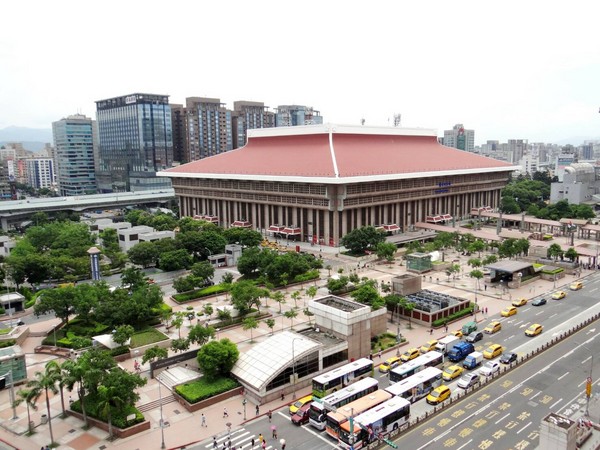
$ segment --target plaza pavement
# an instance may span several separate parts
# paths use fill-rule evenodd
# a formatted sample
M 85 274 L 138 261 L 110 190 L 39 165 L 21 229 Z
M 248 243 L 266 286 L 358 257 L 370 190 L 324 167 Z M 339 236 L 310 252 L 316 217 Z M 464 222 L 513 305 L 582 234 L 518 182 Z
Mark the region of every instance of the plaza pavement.
M 233 429 L 244 423 L 242 396 L 237 396 L 202 410 L 207 420 L 207 427 L 201 427 L 200 412 L 190 414 L 175 401 L 163 405 L 162 413 L 167 426 L 163 429 L 166 448 L 183 448 L 197 442 L 226 433 L 228 422 Z M 53 432 L 60 449 L 68 450 L 99 449 L 143 449 L 160 448 L 162 439 L 160 426 L 160 409 L 156 407 L 144 413 L 151 424 L 151 429 L 129 438 L 108 441 L 106 432 L 94 427 L 84 431 L 82 421 L 73 417 L 61 418 L 60 394 L 50 398 Z M 520 297 L 531 298 L 553 290 L 553 282 L 541 281 L 512 290 L 505 295 L 493 286 L 483 290 L 475 290 L 475 280 L 465 275 L 455 280 L 448 281 L 444 273 L 434 274 L 423 276 L 423 288 L 477 301 L 482 311 L 487 308 L 487 315 L 480 312 L 475 318 L 481 325 L 489 321 L 488 316 L 496 315 L 514 299 Z M 30 437 L 23 436 L 27 429 L 27 414 L 24 405 L 16 408 L 18 418 L 14 421 L 7 388 L 0 393 L 0 448 L 16 448 L 26 450 L 36 450 L 50 443 L 48 424 L 41 424 L 41 415 L 46 413 L 44 396 L 40 397 L 37 411 L 31 411 L 32 420 L 35 424 L 35 434 Z M 393 324 L 388 321 L 388 331 L 394 334 L 400 331 L 407 341 L 403 348 L 417 347 L 432 338 L 440 338 L 446 335 L 443 328 L 435 330 L 431 337 L 428 327 L 413 323 L 411 328 L 403 318 L 398 326 L 395 319 Z M 238 345 L 240 352 L 244 352 L 252 345 L 265 339 L 272 333 L 262 320 L 259 328 L 253 331 L 253 340 L 251 344 L 249 331 L 243 331 L 241 327 L 219 331 L 219 338 L 227 337 Z M 388 282 L 393 277 L 406 272 L 406 268 L 397 262 L 392 265 L 365 260 L 366 267 L 359 269 L 358 275 Z M 27 358 L 28 374 L 30 378 L 55 356 L 34 353 L 35 347 L 41 343 L 42 338 L 30 337 L 22 346 Z M 306 245 L 302 248 L 321 255 L 329 261 L 334 261 L 332 272 L 342 268 L 346 270 L 355 269 L 355 261 L 338 256 L 335 249 Z M 159 391 L 157 381 L 149 378 L 147 385 L 140 390 L 138 406 L 159 400 Z M 275 332 L 291 327 L 290 321 L 279 314 L 279 305 L 271 300 L 266 307 L 276 320 Z M 260 414 L 264 415 L 270 410 L 276 410 L 292 402 L 292 395 L 287 395 L 283 401 L 279 400 L 260 405 Z M 592 271 L 583 270 L 580 278 L 569 276 L 557 281 L 556 289 L 567 286 L 576 279 L 585 279 Z M 220 296 L 216 299 L 194 302 L 194 310 L 200 310 L 202 305 L 209 301 L 215 306 L 229 303 L 225 296 Z M 470 270 L 466 264 L 468 257 L 452 252 L 446 252 L 446 259 L 458 259 L 466 274 Z M 33 331 L 49 331 L 58 319 L 47 321 L 31 325 Z M 249 402 L 246 406 L 246 418 L 251 421 L 255 416 L 255 405 Z M 450 325 L 449 332 L 461 328 L 462 324 L 473 319 L 469 316 Z M 378 363 L 395 354 L 395 349 L 383 353 L 381 359 L 374 355 L 374 362 Z M 294 327 L 307 323 L 307 317 L 300 314 L 294 321 Z M 134 360 L 130 359 L 119 364 L 125 369 L 133 371 Z M 295 304 L 289 296 L 282 308 L 282 314 Z M 310 386 L 297 391 L 296 398 L 310 393 Z M 302 311 L 307 297 L 303 295 L 297 303 Z M 181 306 L 166 299 L 176 310 L 184 310 L 187 305 Z M 75 393 L 65 392 L 65 401 L 68 405 L 69 394 L 75 398 Z M 323 268 L 321 286 L 329 273 Z M 171 393 L 163 387 L 162 395 L 167 398 Z M 169 334 L 177 338 L 177 330 L 171 329 Z M 229 411 L 229 417 L 223 418 L 224 407 Z M 148 376 L 147 367 L 142 367 L 142 375 Z M 288 294 L 299 288 L 288 287 Z M 320 289 L 319 295 L 327 291 Z M 182 334 L 188 329 L 184 325 Z

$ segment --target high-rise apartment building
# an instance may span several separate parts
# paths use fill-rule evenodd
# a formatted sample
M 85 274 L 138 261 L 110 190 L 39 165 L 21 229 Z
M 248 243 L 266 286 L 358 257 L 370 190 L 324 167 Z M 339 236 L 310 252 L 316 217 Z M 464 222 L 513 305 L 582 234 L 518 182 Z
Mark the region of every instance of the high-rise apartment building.
M 171 112 L 167 95 L 160 95 L 136 93 L 130 95 L 97 101 L 97 117 L 99 141 L 99 166 L 97 170 L 97 183 L 99 192 L 113 192 L 151 190 L 171 188 L 170 180 L 163 177 L 156 177 L 156 172 L 171 167 L 173 162 L 173 149 Z
M 512 162 L 516 162 L 520 161 L 527 152 L 528 148 L 528 140 L 520 139 L 508 139 L 508 150 L 512 155 Z
M 301 105 L 279 105 L 276 109 L 275 122 L 275 126 L 279 127 L 286 126 L 296 126 L 320 124 L 324 123 L 319 111 L 312 109 L 314 108 Z
M 466 130 L 462 124 L 456 124 L 452 130 L 444 130 L 443 145 L 454 148 L 471 152 L 473 152 L 475 147 L 474 140 L 474 130 Z
M 52 158 L 43 157 L 45 158 L 33 158 L 25 160 L 27 177 L 27 184 L 36 189 L 46 188 L 50 189 L 54 188 L 55 180 L 54 164 Z
M 180 163 L 190 162 L 187 159 L 187 131 L 186 108 L 181 104 L 171 104 L 172 139 L 173 141 L 173 161 Z
M 75 196 L 96 193 L 95 156 L 96 124 L 92 119 L 80 114 L 75 114 L 52 123 L 54 146 L 53 155 L 59 194 L 63 196 Z
M 233 149 L 232 124 L 232 116 L 231 111 L 225 108 L 224 104 L 219 101 L 221 99 L 197 97 L 186 97 L 187 139 L 187 151 L 186 160 L 189 162 L 216 155 Z
M 233 145 L 234 148 L 239 148 L 244 146 L 247 141 L 247 129 L 268 128 L 275 126 L 275 114 L 267 110 L 268 108 L 261 102 L 239 101 L 234 101 L 234 109 L 232 113 Z

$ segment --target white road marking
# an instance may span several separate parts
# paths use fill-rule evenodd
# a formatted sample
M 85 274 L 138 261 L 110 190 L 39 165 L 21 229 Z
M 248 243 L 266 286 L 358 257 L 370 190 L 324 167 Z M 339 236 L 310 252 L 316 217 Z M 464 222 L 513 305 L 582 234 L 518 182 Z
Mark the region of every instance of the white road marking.
M 522 431 L 524 430 L 532 424 L 532 422 L 530 422 L 518 431 L 517 432 L 516 434 L 518 434 Z
M 507 417 L 510 416 L 510 413 L 507 413 L 507 414 L 495 422 L 496 425 L 500 423 L 502 421 Z
M 570 372 L 567 372 L 561 376 L 556 379 L 559 380 L 560 380 L 567 376 Z

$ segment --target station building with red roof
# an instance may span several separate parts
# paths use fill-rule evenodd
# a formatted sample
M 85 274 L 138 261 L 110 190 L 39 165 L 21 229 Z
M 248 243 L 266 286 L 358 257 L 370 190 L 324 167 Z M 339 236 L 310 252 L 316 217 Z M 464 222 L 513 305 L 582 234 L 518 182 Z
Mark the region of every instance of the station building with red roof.
M 338 247 L 340 238 L 355 228 L 370 225 L 392 232 L 404 229 L 417 222 L 425 222 L 428 216 L 442 216 L 448 219 L 469 214 L 472 208 L 498 206 L 501 192 L 508 182 L 510 173 L 517 169 L 511 164 L 441 145 L 434 130 L 325 124 L 321 125 L 269 128 L 248 130 L 248 143 L 244 147 L 168 169 L 157 174 L 171 178 L 182 216 L 206 218 L 225 227 L 236 226 L 250 227 L 266 234 L 270 231 L 284 236 Z

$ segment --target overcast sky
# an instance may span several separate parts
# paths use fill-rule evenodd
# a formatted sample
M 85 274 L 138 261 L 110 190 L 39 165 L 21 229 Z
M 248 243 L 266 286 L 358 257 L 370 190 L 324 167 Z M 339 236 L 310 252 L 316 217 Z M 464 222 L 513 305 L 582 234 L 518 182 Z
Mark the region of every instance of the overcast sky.
M 0 129 L 12 125 L 49 129 L 51 122 L 78 111 L 95 118 L 95 101 L 136 92 L 168 94 L 172 103 L 183 103 L 188 96 L 218 97 L 231 109 L 235 100 L 261 101 L 273 109 L 279 104 L 304 104 L 319 110 L 325 121 L 346 124 L 389 125 L 395 113 L 402 114 L 402 126 L 438 129 L 438 136 L 458 122 L 474 130 L 477 145 L 488 140 L 527 139 L 531 142 L 556 142 L 577 137 L 600 138 L 600 2 L 594 1 L 447 1 L 258 1 L 80 1 L 3 1 L 0 31 Z

